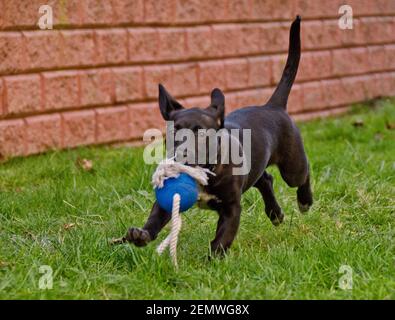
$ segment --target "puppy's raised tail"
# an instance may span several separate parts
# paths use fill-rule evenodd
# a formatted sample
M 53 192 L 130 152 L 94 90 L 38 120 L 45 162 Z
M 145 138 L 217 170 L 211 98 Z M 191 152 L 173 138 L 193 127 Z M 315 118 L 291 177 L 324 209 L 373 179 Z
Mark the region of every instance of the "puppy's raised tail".
M 290 34 L 288 56 L 286 64 L 282 76 L 278 85 L 268 102 L 268 106 L 269 105 L 277 106 L 286 109 L 289 94 L 296 76 L 299 64 L 301 53 L 300 31 L 300 27 L 301 17 L 298 15 L 291 25 Z

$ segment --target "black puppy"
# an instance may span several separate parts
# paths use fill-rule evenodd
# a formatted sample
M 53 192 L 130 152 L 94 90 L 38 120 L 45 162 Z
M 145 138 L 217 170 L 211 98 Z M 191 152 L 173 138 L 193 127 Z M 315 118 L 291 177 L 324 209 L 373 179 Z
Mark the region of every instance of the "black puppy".
M 264 170 L 269 166 L 274 164 L 278 166 L 282 177 L 290 187 L 297 187 L 297 198 L 300 211 L 307 211 L 313 202 L 310 184 L 309 167 L 299 131 L 294 123 L 288 115 L 286 109 L 288 97 L 297 72 L 300 58 L 300 18 L 298 15 L 291 26 L 288 58 L 280 82 L 266 105 L 243 108 L 235 111 L 224 117 L 225 99 L 223 93 L 218 89 L 214 89 L 211 94 L 211 105 L 204 109 L 198 108 L 186 109 L 169 94 L 162 85 L 159 85 L 159 100 L 160 110 L 165 120 L 170 120 L 174 121 L 175 130 L 187 128 L 195 131 L 199 129 L 251 129 L 251 157 L 249 174 L 237 175 L 232 174 L 233 165 L 220 163 L 210 168 L 216 173 L 216 177 L 210 177 L 209 184 L 204 191 L 216 198 L 208 202 L 209 207 L 217 211 L 219 216 L 215 239 L 211 243 L 211 252 L 222 252 L 230 247 L 236 235 L 238 229 L 241 211 L 241 194 L 253 186 L 259 190 L 264 200 L 266 213 L 274 225 L 280 224 L 284 218 L 282 211 L 277 202 L 273 190 L 273 177 Z M 123 240 L 133 243 L 138 246 L 143 246 L 155 238 L 171 217 L 155 203 L 147 222 L 143 228 L 130 228 Z

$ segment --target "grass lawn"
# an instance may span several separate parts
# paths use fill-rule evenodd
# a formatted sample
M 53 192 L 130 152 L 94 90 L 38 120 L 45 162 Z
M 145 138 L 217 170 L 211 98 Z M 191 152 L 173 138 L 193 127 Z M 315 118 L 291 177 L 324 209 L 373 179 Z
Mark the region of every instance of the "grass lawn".
M 109 246 L 107 240 L 124 235 L 129 226 L 142 226 L 154 200 L 150 180 L 154 167 L 145 165 L 142 159 L 142 149 L 96 147 L 50 153 L 45 155 L 14 159 L 0 165 L 0 298 L 99 299 L 331 299 L 395 299 L 395 253 L 394 230 L 395 222 L 395 129 L 390 128 L 395 122 L 395 100 L 375 102 L 375 107 L 357 107 L 351 114 L 335 119 L 320 120 L 300 124 L 312 170 L 312 182 L 315 202 L 310 212 L 302 216 L 297 210 L 296 190 L 288 188 L 281 179 L 276 168 L 268 169 L 275 177 L 275 187 L 278 200 L 286 215 L 284 223 L 279 227 L 273 227 L 264 213 L 262 200 L 257 190 L 251 189 L 243 196 L 243 210 L 239 233 L 228 255 L 223 259 L 207 260 L 209 243 L 214 236 L 217 218 L 216 213 L 193 208 L 185 215 L 178 248 L 180 270 L 176 275 L 168 255 L 158 257 L 154 249 L 168 233 L 167 227 L 157 240 L 143 249 L 129 245 Z M 339 289 L 339 269 L 343 264 L 352 267 L 353 290 Z M 53 268 L 53 289 L 39 290 L 40 268 L 43 264 Z M 75 164 L 78 157 L 93 160 L 93 171 L 84 171 Z

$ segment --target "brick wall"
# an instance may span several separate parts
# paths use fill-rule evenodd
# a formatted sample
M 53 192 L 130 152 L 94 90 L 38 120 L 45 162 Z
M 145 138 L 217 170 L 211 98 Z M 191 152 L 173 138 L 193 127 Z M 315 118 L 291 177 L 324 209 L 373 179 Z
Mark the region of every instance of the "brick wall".
M 164 125 L 157 107 L 157 83 L 162 82 L 172 94 L 187 106 L 207 106 L 209 91 L 215 86 L 222 88 L 226 94 L 227 111 L 244 105 L 265 103 L 279 79 L 286 57 L 290 21 L 298 13 L 302 15 L 302 57 L 300 69 L 289 102 L 290 113 L 303 118 L 342 112 L 348 104 L 376 97 L 395 95 L 395 0 L 330 0 L 324 1 L 306 0 L 48 0 L 0 0 L 0 157 L 34 154 L 52 149 L 139 139 L 145 129 Z M 354 30 L 342 30 L 338 28 L 338 7 L 344 3 L 351 5 L 354 12 Z M 44 3 L 53 6 L 54 30 L 39 30 L 36 24 L 39 18 L 38 8 Z

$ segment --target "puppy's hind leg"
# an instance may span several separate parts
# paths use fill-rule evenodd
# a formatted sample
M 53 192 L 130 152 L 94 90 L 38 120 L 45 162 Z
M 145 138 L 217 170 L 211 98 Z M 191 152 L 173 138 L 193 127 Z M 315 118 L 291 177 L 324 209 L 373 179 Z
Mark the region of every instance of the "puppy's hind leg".
M 302 213 L 308 211 L 311 206 L 313 202 L 312 192 L 311 190 L 310 181 L 310 177 L 308 174 L 306 180 L 301 186 L 298 187 L 297 192 L 297 198 L 299 209 Z
M 284 219 L 284 215 L 279 205 L 278 204 L 274 194 L 273 185 L 273 177 L 265 171 L 259 179 L 254 186 L 259 190 L 263 198 L 265 205 L 265 211 L 267 215 L 271 221 L 273 225 L 277 226 L 282 223 Z
M 298 161 L 295 160 L 285 165 L 284 164 L 279 167 L 281 175 L 285 182 L 291 187 L 297 187 L 297 198 L 299 209 L 302 213 L 307 212 L 311 206 L 313 202 L 313 198 L 310 183 L 310 177 L 309 172 L 308 163 L 303 153 L 303 158 Z

